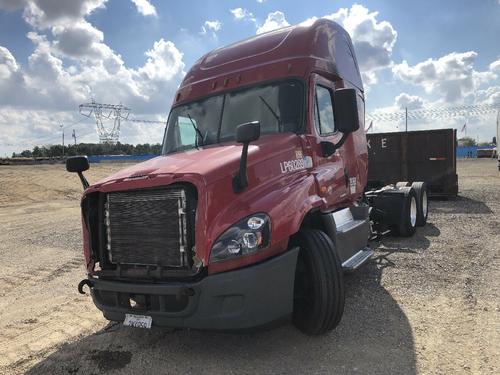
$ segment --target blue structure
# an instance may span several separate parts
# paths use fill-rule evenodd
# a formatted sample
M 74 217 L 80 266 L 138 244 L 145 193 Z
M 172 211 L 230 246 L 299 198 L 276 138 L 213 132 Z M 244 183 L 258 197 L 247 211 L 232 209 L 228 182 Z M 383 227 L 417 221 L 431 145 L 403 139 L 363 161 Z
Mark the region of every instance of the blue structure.
M 90 163 L 111 162 L 137 162 L 137 163 L 151 159 L 160 155 L 152 154 L 145 154 L 143 155 L 111 155 L 89 156 L 88 158 Z M 492 149 L 496 147 L 491 145 L 489 146 L 459 146 L 456 150 L 457 158 L 477 158 L 477 149 Z
M 458 159 L 459 158 L 476 158 L 477 156 L 477 150 L 480 149 L 492 149 L 496 147 L 491 145 L 492 146 L 458 146 L 456 150 Z
M 103 155 L 89 156 L 88 158 L 90 163 L 111 162 L 140 162 L 148 160 L 153 158 L 159 156 L 154 154 L 146 154 L 144 155 Z

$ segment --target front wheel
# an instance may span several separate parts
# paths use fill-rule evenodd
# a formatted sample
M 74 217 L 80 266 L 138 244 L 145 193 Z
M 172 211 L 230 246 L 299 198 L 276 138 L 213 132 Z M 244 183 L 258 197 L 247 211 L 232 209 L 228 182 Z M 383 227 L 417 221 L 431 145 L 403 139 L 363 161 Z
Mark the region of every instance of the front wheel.
M 345 297 L 343 275 L 340 259 L 330 238 L 323 232 L 319 230 L 302 230 L 297 236 L 296 240 L 300 250 L 297 261 L 294 292 L 294 303 L 293 324 L 304 333 L 310 335 L 318 335 L 330 331 L 338 325 L 343 314 Z

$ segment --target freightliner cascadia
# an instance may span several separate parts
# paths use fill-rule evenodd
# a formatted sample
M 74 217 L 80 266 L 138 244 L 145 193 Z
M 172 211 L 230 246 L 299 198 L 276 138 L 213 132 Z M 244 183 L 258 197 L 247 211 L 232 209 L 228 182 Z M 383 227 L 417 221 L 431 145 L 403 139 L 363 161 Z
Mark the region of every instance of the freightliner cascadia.
M 366 190 L 368 154 L 364 125 L 365 96 L 357 60 L 350 37 L 342 27 L 332 21 L 321 19 L 308 26 L 298 25 L 266 33 L 210 52 L 198 60 L 186 75 L 175 95 L 164 134 L 162 154 L 148 161 L 129 167 L 90 186 L 82 173 L 89 165 L 86 156 L 67 159 L 67 171 L 78 173 L 85 189 L 81 203 L 84 247 L 87 276 L 78 286 L 81 293 L 87 285 L 95 304 L 107 319 L 138 327 L 162 326 L 217 330 L 242 330 L 290 320 L 304 333 L 314 335 L 329 331 L 339 324 L 344 310 L 344 273 L 355 270 L 368 260 L 373 252 L 368 246 L 369 239 L 378 233 L 390 232 L 409 237 L 427 218 L 426 184 L 418 183 L 404 187 L 388 186 L 375 190 Z

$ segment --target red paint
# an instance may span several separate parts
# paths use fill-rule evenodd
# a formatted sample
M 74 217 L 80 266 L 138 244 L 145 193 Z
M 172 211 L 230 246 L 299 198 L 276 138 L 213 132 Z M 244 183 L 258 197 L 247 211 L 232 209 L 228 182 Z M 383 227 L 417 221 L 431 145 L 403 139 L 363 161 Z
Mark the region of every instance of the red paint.
M 320 145 L 321 140 L 339 142 L 340 133 L 325 138 L 317 135 L 313 120 L 315 83 L 320 82 L 333 90 L 343 87 L 355 87 L 363 104 L 364 94 L 356 65 L 349 50 L 352 46 L 348 35 L 340 26 L 328 20 L 318 20 L 311 27 L 296 26 L 261 35 L 211 52 L 200 59 L 187 74 L 175 97 L 175 105 L 220 92 L 261 82 L 287 77 L 299 78 L 304 82 L 306 90 L 307 113 L 304 134 L 283 133 L 263 136 L 249 146 L 248 169 L 249 188 L 238 194 L 233 193 L 231 181 L 238 169 L 242 146 L 233 142 L 209 146 L 202 149 L 162 156 L 125 169 L 94 184 L 85 192 L 100 191 L 105 192 L 162 186 L 181 181 L 192 183 L 198 189 L 198 200 L 196 230 L 196 253 L 211 274 L 257 262 L 286 250 L 289 237 L 298 231 L 305 215 L 313 208 L 329 211 L 348 206 L 360 198 L 367 180 L 367 152 L 363 113 L 358 131 L 349 135 L 345 143 L 337 153 L 326 159 L 321 155 Z M 270 247 L 255 254 L 225 262 L 209 264 L 210 250 L 215 240 L 228 228 L 243 218 L 256 212 L 265 212 L 270 216 L 272 229 Z M 296 151 L 312 158 L 313 168 L 283 173 L 279 163 L 296 159 Z M 84 225 L 85 255 L 90 273 L 93 267 L 89 256 L 87 232 Z M 353 194 L 346 182 L 345 171 L 357 181 Z

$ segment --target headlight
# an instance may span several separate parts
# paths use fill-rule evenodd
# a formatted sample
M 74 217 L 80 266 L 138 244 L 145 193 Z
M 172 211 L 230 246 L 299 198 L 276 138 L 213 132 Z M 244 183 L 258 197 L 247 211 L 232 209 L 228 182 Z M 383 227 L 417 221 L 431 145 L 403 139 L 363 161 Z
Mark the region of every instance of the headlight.
M 210 257 L 210 262 L 212 263 L 230 259 L 244 255 L 251 254 L 269 245 L 270 237 L 270 218 L 265 214 L 259 213 L 248 217 L 242 220 L 225 231 L 217 240 L 213 246 Z

